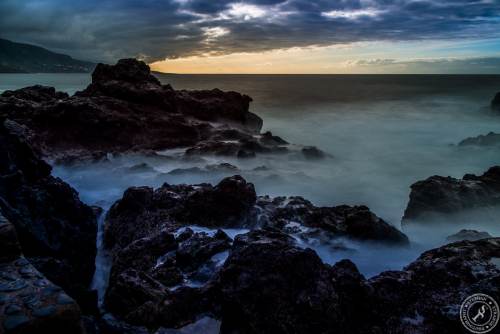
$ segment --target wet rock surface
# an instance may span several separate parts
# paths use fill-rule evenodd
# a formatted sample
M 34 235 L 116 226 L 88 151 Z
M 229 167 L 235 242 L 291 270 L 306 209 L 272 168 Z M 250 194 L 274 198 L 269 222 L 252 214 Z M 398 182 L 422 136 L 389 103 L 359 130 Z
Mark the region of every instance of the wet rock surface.
M 220 155 L 247 158 L 263 153 L 287 152 L 287 142 L 269 132 L 259 135 L 263 122 L 259 117 L 249 111 L 251 97 L 235 92 L 224 92 L 218 89 L 199 91 L 174 90 L 170 85 L 163 85 L 153 76 L 145 63 L 132 59 L 123 59 L 114 65 L 98 64 L 92 75 L 92 83 L 84 90 L 72 96 L 56 91 L 52 87 L 36 86 L 5 92 L 0 95 L 0 117 L 9 118 L 28 127 L 32 132 L 34 142 L 44 155 L 61 164 L 72 164 L 84 161 L 97 161 L 105 158 L 108 153 L 139 152 L 185 147 L 187 156 L 210 155 Z
M 403 233 L 374 214 L 365 206 L 349 206 L 345 205 L 333 207 L 317 207 L 307 200 L 301 197 L 280 197 L 272 198 L 264 196 L 259 198 L 257 205 L 260 210 L 260 224 L 275 227 L 303 238 L 310 236 L 316 236 L 324 232 L 329 234 L 330 238 L 343 236 L 359 240 L 379 242 L 397 245 L 409 245 L 409 240 Z
M 496 166 L 491 168 L 482 175 L 478 176 L 470 174 L 466 174 L 462 179 L 458 179 L 450 177 L 433 176 L 425 180 L 414 183 L 411 187 L 410 198 L 403 219 L 403 223 L 418 220 L 424 221 L 426 217 L 431 217 L 436 214 L 448 214 L 460 212 L 464 210 L 488 206 L 500 205 L 500 167 Z
M 91 302 L 94 295 L 88 288 L 94 272 L 96 227 L 96 219 L 92 209 L 80 201 L 75 190 L 61 180 L 50 175 L 51 167 L 42 160 L 30 144 L 26 128 L 10 120 L 2 120 L 0 126 L 0 208 L 5 216 L 15 227 L 23 253 L 32 262 L 34 266 L 52 281 L 63 288 L 72 296 L 90 308 L 95 307 L 95 302 Z
M 323 264 L 314 251 L 297 248 L 290 237 L 278 231 L 257 230 L 236 238 L 230 256 L 207 291 L 214 296 L 215 302 L 219 309 L 218 314 L 222 322 L 221 333 L 273 333 L 352 332 L 360 330 L 362 322 L 353 320 L 354 314 L 348 312 L 353 309 L 362 311 L 366 308 L 361 301 L 366 292 L 362 282 L 363 278 L 352 263 L 345 261 L 332 268 Z
M 107 248 L 123 247 L 134 240 L 151 235 L 164 229 L 171 230 L 187 225 L 196 225 L 210 227 L 240 227 L 255 224 L 255 214 L 254 205 L 257 198 L 253 184 L 246 182 L 241 176 L 234 176 L 223 179 L 216 187 L 209 184 L 192 185 L 170 185 L 166 184 L 155 190 L 149 187 L 129 188 L 124 194 L 123 198 L 114 204 L 107 215 L 106 222 L 105 244 Z
M 0 212 L 0 270 L 0 333 L 55 333 L 59 332 L 76 333 L 84 333 L 81 321 L 81 314 L 80 309 L 76 302 L 67 295 L 62 289 L 51 282 L 43 275 L 22 255 L 21 250 L 14 227 Z
M 401 271 L 389 271 L 369 279 L 363 277 L 352 262 L 344 259 L 332 266 L 323 263 L 313 250 L 298 247 L 294 238 L 277 229 L 263 228 L 236 236 L 229 250 L 229 256 L 220 269 L 213 271 L 209 280 L 197 288 L 186 286 L 172 289 L 144 273 L 140 274 L 131 269 L 125 270 L 126 276 L 121 284 L 125 284 L 122 293 L 113 297 L 121 303 L 134 303 L 119 316 L 135 326 L 145 326 L 151 329 L 181 327 L 207 315 L 220 321 L 220 333 L 402 333 L 426 332 L 459 333 L 462 327 L 458 316 L 460 305 L 465 297 L 478 290 L 499 299 L 500 259 L 500 238 L 494 238 L 459 242 L 429 251 Z M 176 237 L 179 241 L 186 237 L 182 231 Z
M 175 235 L 164 232 L 154 237 L 138 239 L 114 255 L 109 285 L 106 295 L 106 309 L 133 322 L 143 312 L 152 308 L 151 312 L 158 312 L 164 299 L 172 293 L 172 288 L 176 289 L 182 286 L 197 285 L 202 285 L 208 281 L 216 271 L 219 264 L 213 257 L 228 250 L 231 246 L 232 241 L 223 231 L 218 230 L 212 236 L 205 232 L 195 232 L 188 228 Z M 152 325 L 152 319 L 143 324 Z M 147 313 L 153 318 L 154 313 Z
M 377 306 L 375 312 L 376 318 L 382 320 L 382 325 L 396 333 L 460 333 L 464 331 L 463 327 L 459 319 L 460 306 L 465 298 L 475 293 L 479 292 L 487 294 L 496 300 L 500 299 L 500 268 L 497 263 L 500 256 L 500 238 L 495 238 L 473 241 L 464 241 L 447 245 L 424 253 L 414 262 L 408 266 L 402 271 L 386 272 L 368 281 L 373 291 L 373 301 Z

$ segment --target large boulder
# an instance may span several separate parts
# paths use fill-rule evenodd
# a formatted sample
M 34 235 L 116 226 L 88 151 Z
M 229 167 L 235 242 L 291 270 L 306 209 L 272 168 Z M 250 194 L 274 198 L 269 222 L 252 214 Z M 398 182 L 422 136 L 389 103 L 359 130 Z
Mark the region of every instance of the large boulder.
M 94 273 L 96 249 L 96 218 L 92 209 L 80 201 L 75 190 L 61 180 L 50 175 L 51 167 L 43 161 L 30 145 L 26 128 L 6 119 L 0 123 L 0 209 L 16 228 L 20 244 L 25 255 L 38 270 L 80 302 L 87 311 L 95 306 L 94 294 L 88 290 Z
M 292 238 L 280 232 L 267 230 L 256 230 L 245 235 L 237 236 L 231 254 L 215 280 L 207 290 L 214 296 L 215 312 L 222 322 L 221 333 L 354 333 L 359 332 L 369 318 L 368 308 L 364 302 L 367 295 L 364 279 L 350 261 L 343 261 L 332 268 L 322 263 L 319 257 L 310 249 L 301 249 L 295 246 Z
M 38 333 L 84 333 L 81 318 L 81 312 L 78 304 L 65 293 L 60 287 L 55 285 L 36 269 L 30 263 L 23 255 L 17 237 L 14 226 L 0 213 L 0 333 L 17 333 L 21 334 Z
M 256 201 L 256 194 L 253 184 L 247 182 L 240 176 L 234 176 L 223 179 L 216 187 L 209 184 L 192 185 L 172 185 L 166 184 L 155 190 L 148 187 L 130 188 L 125 191 L 123 198 L 114 204 L 109 211 L 106 218 L 105 239 L 106 248 L 112 249 L 116 247 L 120 248 L 125 246 L 134 240 L 152 235 L 163 229 L 171 230 L 188 225 L 195 225 L 218 228 L 248 226 L 255 223 L 255 214 L 254 205 Z
M 482 175 L 478 176 L 470 174 L 466 174 L 462 179 L 458 179 L 450 177 L 433 176 L 425 180 L 414 183 L 411 187 L 410 199 L 404 214 L 403 222 L 408 222 L 414 220 L 423 221 L 426 217 L 430 217 L 437 214 L 444 214 L 457 213 L 467 209 L 471 209 L 488 206 L 500 205 L 500 166 L 496 166 L 491 168 Z

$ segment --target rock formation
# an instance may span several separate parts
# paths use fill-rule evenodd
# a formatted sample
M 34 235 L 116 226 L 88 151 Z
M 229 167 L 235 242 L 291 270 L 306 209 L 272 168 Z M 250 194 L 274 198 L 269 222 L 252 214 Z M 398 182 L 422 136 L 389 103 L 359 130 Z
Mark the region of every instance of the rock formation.
M 401 271 L 385 272 L 368 280 L 360 274 L 354 264 L 345 259 L 332 266 L 324 264 L 314 251 L 297 247 L 294 239 L 277 229 L 258 229 L 236 237 L 230 249 L 229 256 L 220 269 L 213 271 L 208 282 L 199 287 L 186 286 L 173 289 L 153 278 L 150 274 L 132 269 L 124 270 L 124 276 L 114 282 L 108 293 L 108 302 L 119 312 L 121 318 L 137 326 L 141 325 L 152 329 L 160 327 L 179 327 L 193 322 L 205 314 L 221 321 L 221 333 L 384 333 L 388 332 L 403 333 L 425 332 L 456 333 L 462 329 L 458 313 L 462 300 L 477 291 L 485 292 L 496 299 L 500 297 L 499 285 L 500 271 L 497 263 L 500 256 L 500 239 L 496 238 L 461 242 L 448 245 L 424 253 L 414 262 Z M 167 244 L 172 245 L 173 238 L 169 236 Z M 165 249 L 169 255 L 174 253 Z
M 81 303 L 87 311 L 95 307 L 95 296 L 88 288 L 94 273 L 96 226 L 96 218 L 92 209 L 80 201 L 75 190 L 61 180 L 50 175 L 51 167 L 41 159 L 29 143 L 29 134 L 26 128 L 10 120 L 2 120 L 0 124 L 0 209 L 8 220 L 15 226 L 23 253 L 33 265 L 49 279 L 62 288 Z
M 411 187 L 410 199 L 404 214 L 403 222 L 407 222 L 411 220 L 424 220 L 424 218 L 437 214 L 444 214 L 457 213 L 463 210 L 487 206 L 491 206 L 500 205 L 500 166 L 496 166 L 491 168 L 482 175 L 478 176 L 470 174 L 466 174 L 462 179 L 458 179 L 450 177 L 433 176 L 425 180 L 414 183 Z
M 76 302 L 67 295 L 60 287 L 55 285 L 36 269 L 30 263 L 23 255 L 17 239 L 15 228 L 0 212 L 0 333 L 17 333 L 21 334 L 40 333 L 84 333 L 80 309 Z
M 14 91 L 6 91 L 0 95 L 0 117 L 9 118 L 30 128 L 34 137 L 34 141 L 43 154 L 59 163 L 70 163 L 74 161 L 104 159 L 109 153 L 144 152 L 173 148 L 186 147 L 188 155 L 226 155 L 244 158 L 271 152 L 287 152 L 287 142 L 269 132 L 259 135 L 263 120 L 249 111 L 250 97 L 234 92 L 224 92 L 217 89 L 206 91 L 176 91 L 169 85 L 163 85 L 153 76 L 145 63 L 132 59 L 122 59 L 115 65 L 98 64 L 92 75 L 92 83 L 84 90 L 72 96 L 56 91 L 52 87 L 34 86 Z M 323 153 L 317 149 L 308 148 L 303 152 L 306 157 L 320 157 Z

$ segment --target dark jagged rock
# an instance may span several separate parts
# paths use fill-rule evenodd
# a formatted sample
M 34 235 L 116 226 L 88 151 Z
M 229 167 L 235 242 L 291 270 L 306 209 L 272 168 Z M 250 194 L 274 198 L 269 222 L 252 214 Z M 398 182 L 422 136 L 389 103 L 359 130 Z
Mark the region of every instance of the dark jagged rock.
M 231 255 L 208 290 L 216 290 L 211 292 L 219 309 L 217 313 L 222 322 L 221 333 L 350 333 L 358 331 L 366 318 L 362 298 L 366 293 L 362 283 L 363 279 L 353 264 L 345 262 L 333 268 L 323 264 L 317 255 L 309 249 L 301 249 L 296 247 L 288 236 L 279 232 L 258 230 L 236 238 Z M 356 313 L 349 313 L 354 309 L 358 309 Z
M 458 179 L 450 177 L 433 176 L 425 180 L 414 183 L 411 187 L 410 199 L 403 218 L 403 222 L 407 222 L 411 220 L 422 220 L 427 217 L 437 214 L 444 214 L 457 213 L 463 210 L 495 205 L 500 205 L 500 166 L 496 166 L 491 168 L 482 175 L 478 176 L 470 174 L 465 175 L 462 179 Z
M 80 201 L 75 190 L 61 180 L 51 176 L 51 167 L 38 157 L 37 153 L 33 151 L 25 135 L 26 129 L 15 122 L 7 120 L 0 123 L 0 208 L 4 214 L 15 226 L 23 252 L 42 273 L 80 302 L 87 312 L 92 306 L 86 307 L 94 294 L 88 291 L 94 270 L 96 227 L 96 219 L 92 209 Z
M 212 237 L 203 232 L 195 233 L 190 229 L 186 229 L 175 238 L 172 234 L 164 232 L 154 236 L 137 240 L 114 254 L 110 279 L 105 301 L 107 309 L 116 315 L 129 319 L 136 319 L 141 313 L 142 324 L 151 324 L 151 320 L 144 320 L 142 313 L 147 312 L 153 318 L 161 307 L 161 303 L 170 293 L 168 288 L 177 285 L 183 284 L 186 279 L 200 276 L 198 270 L 201 266 L 209 261 L 211 257 L 230 248 L 231 240 L 223 231 L 219 230 Z M 206 280 L 210 278 L 217 268 L 213 268 Z
M 92 76 L 92 83 L 85 89 L 72 96 L 56 91 L 52 87 L 34 86 L 0 94 L 0 117 L 6 117 L 26 126 L 32 131 L 36 144 L 43 154 L 59 163 L 71 163 L 104 159 L 108 153 L 142 153 L 173 148 L 187 147 L 187 156 L 202 155 L 220 155 L 247 158 L 264 153 L 287 153 L 287 141 L 269 132 L 259 135 L 264 121 L 249 111 L 251 97 L 235 92 L 224 92 L 218 89 L 198 91 L 175 90 L 169 85 L 162 85 L 145 63 L 134 59 L 123 59 L 114 65 L 98 64 Z M 324 155 L 317 148 L 305 147 L 303 153 L 309 158 L 316 159 Z
M 304 250 L 294 246 L 294 239 L 279 231 L 265 230 L 256 230 L 236 238 L 229 258 L 221 269 L 208 284 L 201 288 L 182 287 L 174 291 L 157 291 L 149 278 L 129 278 L 128 287 L 121 292 L 130 291 L 125 297 L 128 301 L 132 300 L 141 306 L 121 316 L 134 325 L 144 325 L 150 328 L 163 327 L 180 327 L 196 321 L 201 315 L 209 314 L 222 321 L 221 333 L 269 333 L 354 332 L 365 324 L 361 321 L 354 321 L 354 308 L 364 315 L 367 290 L 363 283 L 364 279 L 350 261 L 343 261 L 332 268 L 323 264 L 317 255 L 309 249 Z M 149 295 L 147 291 L 154 291 L 154 297 Z
M 164 299 L 168 292 L 167 288 L 162 284 L 153 278 L 145 272 L 132 269 L 128 269 L 111 278 L 110 284 L 106 292 L 105 304 L 107 309 L 116 315 L 126 319 L 131 313 L 137 312 L 152 305 L 156 306 Z M 149 323 L 148 319 L 142 319 L 144 324 Z M 154 317 L 154 314 L 149 315 Z
M 175 91 L 168 85 L 163 85 L 150 73 L 150 69 L 145 63 L 132 59 L 122 59 L 115 65 L 98 64 L 92 76 L 92 83 L 84 90 L 70 97 L 49 87 L 35 86 L 15 91 L 7 91 L 0 95 L 0 116 L 9 118 L 29 127 L 33 132 L 35 142 L 46 156 L 62 161 L 67 156 L 75 156 L 89 158 L 98 152 L 125 152 L 155 150 L 198 145 L 203 142 L 225 134 L 257 142 L 252 134 L 258 134 L 262 126 L 262 119 L 248 111 L 251 97 L 234 92 L 224 92 L 217 89 L 209 91 Z M 214 121 L 224 125 L 215 127 Z
M 105 84 L 114 81 L 130 82 L 131 83 L 148 83 L 155 86 L 159 86 L 161 85 L 158 79 L 151 75 L 149 67 L 143 62 L 138 61 L 134 59 L 120 59 L 116 65 L 98 64 L 92 74 L 92 84 L 96 85 Z M 91 89 L 95 87 L 92 85 Z
M 18 333 L 22 334 L 37 333 L 84 333 L 81 320 L 81 314 L 79 306 L 57 286 L 52 283 L 26 260 L 21 252 L 14 226 L 0 213 L 0 333 Z
M 253 207 L 256 200 L 256 194 L 253 184 L 246 182 L 241 176 L 234 176 L 223 179 L 217 186 L 205 184 L 195 186 L 166 184 L 155 190 L 149 187 L 129 188 L 124 194 L 123 198 L 112 206 L 106 219 L 105 243 L 108 248 L 123 247 L 134 240 L 154 234 L 162 229 L 166 228 L 171 230 L 186 225 L 197 225 L 211 227 L 238 227 L 254 223 L 255 219 Z
M 464 330 L 459 317 L 460 306 L 465 298 L 478 292 L 487 294 L 496 300 L 500 299 L 500 269 L 498 261 L 500 257 L 500 238 L 494 238 L 475 241 L 465 241 L 451 244 L 425 252 L 414 262 L 401 271 L 383 273 L 367 282 L 374 294 L 371 300 L 374 306 L 375 316 L 384 332 L 405 333 L 460 333 Z
M 287 153 L 288 149 L 284 146 L 270 145 L 264 145 L 252 138 L 253 139 L 244 139 L 237 141 L 222 141 L 212 140 L 204 141 L 186 150 L 186 155 L 191 156 L 209 155 L 222 156 L 232 156 L 240 158 L 245 158 L 254 157 L 258 154 L 267 154 L 271 153 L 278 154 Z
M 190 236 L 184 241 L 180 242 L 179 246 L 175 254 L 176 265 L 183 269 L 191 270 L 195 269 L 208 260 L 214 255 L 228 249 L 231 243 L 231 239 L 222 230 L 218 230 L 213 237 L 209 237 L 206 233 L 197 233 L 193 234 L 191 230 Z
M 294 222 L 306 227 L 328 232 L 333 236 L 345 236 L 360 240 L 375 241 L 398 245 L 406 245 L 410 242 L 405 235 L 394 227 L 390 225 L 370 211 L 366 206 L 350 206 L 344 205 L 333 207 L 317 207 L 301 197 L 294 197 L 286 198 L 280 197 L 273 199 L 262 197 L 258 200 L 258 204 L 264 213 L 261 217 L 262 222 L 282 229 L 286 227 L 289 222 Z M 307 235 L 315 232 L 308 230 Z
M 405 333 L 421 332 L 457 333 L 462 329 L 458 314 L 461 302 L 465 297 L 478 291 L 488 294 L 494 298 L 500 298 L 500 270 L 498 260 L 500 256 L 500 239 L 485 239 L 473 242 L 467 241 L 448 245 L 427 252 L 403 270 L 386 272 L 368 280 L 363 277 L 352 262 L 344 259 L 333 266 L 325 265 L 312 250 L 297 247 L 293 237 L 276 229 L 265 228 L 255 230 L 236 237 L 231 247 L 229 256 L 220 270 L 214 272 L 208 283 L 199 288 L 182 287 L 175 290 L 170 290 L 147 273 L 128 268 L 108 290 L 108 297 L 120 302 L 113 311 L 132 324 L 149 328 L 168 327 L 178 328 L 194 322 L 202 316 L 208 315 L 221 321 L 221 333 L 382 333 L 390 332 Z M 176 236 L 176 241 L 180 244 L 193 237 L 194 233 L 188 229 Z M 163 260 L 176 261 L 175 251 L 170 251 Z
M 482 146 L 486 147 L 493 146 L 500 146 L 500 134 L 494 133 L 495 132 L 490 132 L 486 135 L 480 135 L 476 137 L 470 137 L 463 140 L 457 145 L 461 146 Z
M 491 102 L 491 108 L 496 111 L 500 111 L 500 92 L 498 93 L 497 93 Z
M 458 232 L 454 234 L 447 237 L 446 240 L 452 242 L 462 241 L 466 240 L 470 241 L 474 241 L 487 238 L 491 238 L 492 237 L 489 233 L 485 232 L 482 232 L 474 230 L 463 229 Z

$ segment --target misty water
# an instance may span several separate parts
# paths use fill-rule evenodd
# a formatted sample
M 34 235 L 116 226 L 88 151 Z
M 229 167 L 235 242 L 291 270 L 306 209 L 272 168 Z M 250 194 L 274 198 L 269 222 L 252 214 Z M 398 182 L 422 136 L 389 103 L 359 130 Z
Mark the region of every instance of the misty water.
M 175 89 L 206 89 L 217 88 L 245 93 L 254 99 L 250 110 L 264 119 L 264 130 L 269 130 L 292 143 L 317 146 L 332 156 L 322 161 L 307 161 L 297 155 L 261 155 L 254 159 L 244 160 L 208 157 L 198 162 L 187 162 L 176 159 L 183 153 L 182 149 L 160 152 L 164 157 L 129 156 L 112 158 L 110 162 L 71 167 L 54 166 L 54 174 L 68 182 L 79 191 L 81 199 L 89 204 L 108 207 L 119 198 L 127 187 L 137 185 L 159 186 L 164 183 L 184 183 L 217 182 L 232 173 L 168 173 L 177 168 L 204 167 L 209 164 L 227 162 L 239 167 L 243 176 L 255 184 L 258 194 L 275 196 L 288 195 L 301 195 L 318 205 L 367 205 L 373 212 L 398 228 L 408 200 L 410 184 L 433 175 L 461 177 L 466 173 L 481 174 L 491 166 L 500 164 L 500 152 L 498 148 L 457 147 L 456 144 L 466 137 L 500 131 L 500 115 L 489 110 L 489 104 L 494 94 L 500 90 L 500 76 L 275 76 L 239 75 L 158 75 L 162 82 L 171 84 Z M 400 269 L 418 257 L 421 252 L 445 243 L 445 237 L 465 227 L 486 231 L 495 236 L 500 236 L 500 210 L 493 208 L 487 208 L 450 217 L 442 217 L 431 223 L 404 231 L 413 242 L 410 248 L 389 248 L 381 245 L 343 240 L 337 240 L 349 249 L 343 250 L 310 242 L 300 246 L 314 248 L 325 262 L 333 263 L 343 258 L 351 258 L 367 277 L 389 269 Z M 54 86 L 58 89 L 72 93 L 85 87 L 90 82 L 90 76 L 83 74 L 40 74 L 36 75 L 0 75 L 0 90 L 19 88 L 37 83 Z M 268 168 L 254 170 L 262 165 Z M 145 162 L 149 167 L 139 166 Z

